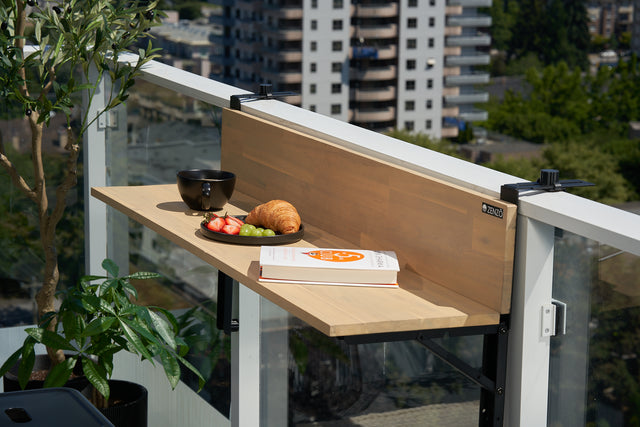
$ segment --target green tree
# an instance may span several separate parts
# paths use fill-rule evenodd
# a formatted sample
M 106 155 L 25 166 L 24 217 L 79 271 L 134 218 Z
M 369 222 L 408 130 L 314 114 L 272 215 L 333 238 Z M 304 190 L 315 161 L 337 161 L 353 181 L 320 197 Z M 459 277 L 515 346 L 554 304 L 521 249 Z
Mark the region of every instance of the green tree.
M 573 67 L 577 66 L 585 70 L 588 65 L 587 54 L 590 44 L 590 38 L 587 25 L 588 21 L 585 3 L 581 0 L 552 0 L 548 2 L 544 0 L 521 0 L 513 29 L 513 35 L 509 44 L 509 57 L 521 58 L 529 54 L 534 54 L 547 65 L 553 64 L 563 60 Z
M 499 1 L 493 1 L 490 10 L 490 14 L 492 18 L 492 24 L 490 29 L 492 40 L 492 47 L 500 51 L 507 51 L 512 37 L 514 27 L 518 13 L 518 3 L 514 0 L 503 0 Z
M 507 160 L 500 158 L 484 165 L 493 169 L 518 176 L 534 182 L 539 176 L 540 170 L 545 168 L 556 169 L 560 171 L 560 179 L 580 179 L 596 184 L 592 187 L 580 187 L 568 190 L 580 196 L 606 204 L 617 204 L 634 199 L 637 195 L 631 185 L 620 172 L 619 163 L 615 156 L 602 150 L 597 145 L 574 142 L 566 142 L 547 145 L 541 158 L 525 159 L 511 159 Z

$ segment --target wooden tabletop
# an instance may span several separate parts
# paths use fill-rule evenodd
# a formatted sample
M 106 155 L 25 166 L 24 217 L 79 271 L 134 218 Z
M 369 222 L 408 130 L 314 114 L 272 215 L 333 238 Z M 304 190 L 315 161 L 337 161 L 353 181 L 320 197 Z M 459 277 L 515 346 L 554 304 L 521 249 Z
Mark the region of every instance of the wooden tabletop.
M 175 184 L 161 185 L 91 188 L 93 196 L 194 254 L 239 282 L 329 336 L 343 336 L 498 324 L 500 316 L 498 312 L 454 292 L 408 270 L 402 269 L 399 274 L 400 289 L 294 284 L 264 283 L 257 282 L 260 247 L 223 243 L 206 238 L 200 231 L 202 213 L 190 210 L 181 199 Z M 348 247 L 345 241 L 311 224 L 305 223 L 305 238 L 293 245 L 307 247 Z M 236 191 L 230 202 L 222 211 L 234 215 L 246 214 L 259 202 Z

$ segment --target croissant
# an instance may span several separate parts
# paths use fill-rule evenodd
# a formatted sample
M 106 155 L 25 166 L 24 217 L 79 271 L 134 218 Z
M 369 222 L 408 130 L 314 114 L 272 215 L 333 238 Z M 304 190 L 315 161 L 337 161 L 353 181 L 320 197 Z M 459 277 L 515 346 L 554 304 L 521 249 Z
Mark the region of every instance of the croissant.
M 301 223 L 300 217 L 295 207 L 288 202 L 281 200 L 272 200 L 254 208 L 245 219 L 245 222 L 253 225 L 271 229 L 282 234 L 290 234 L 298 231 Z

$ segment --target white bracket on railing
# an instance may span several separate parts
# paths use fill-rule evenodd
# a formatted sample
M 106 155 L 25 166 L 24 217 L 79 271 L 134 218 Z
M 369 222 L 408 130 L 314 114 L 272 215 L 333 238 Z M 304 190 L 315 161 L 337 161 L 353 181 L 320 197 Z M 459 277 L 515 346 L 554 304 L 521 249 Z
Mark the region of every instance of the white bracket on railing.
M 561 301 L 554 299 L 549 303 L 543 304 L 541 314 L 541 337 L 547 337 L 561 335 L 566 335 L 566 316 L 567 304 Z
M 547 303 L 542 305 L 541 320 L 541 333 L 542 337 L 549 337 L 555 335 L 555 330 L 556 324 L 555 320 L 556 314 L 556 306 L 551 303 Z
M 105 112 L 98 117 L 98 129 L 114 128 L 118 128 L 118 116 L 117 111 L 111 110 L 106 112 Z

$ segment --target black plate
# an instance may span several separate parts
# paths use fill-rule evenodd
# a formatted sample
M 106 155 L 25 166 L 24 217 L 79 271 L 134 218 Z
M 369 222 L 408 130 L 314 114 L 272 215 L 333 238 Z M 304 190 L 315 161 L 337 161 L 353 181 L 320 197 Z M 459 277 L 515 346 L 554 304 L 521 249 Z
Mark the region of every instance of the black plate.
M 301 223 L 299 231 L 288 234 L 277 234 L 274 236 L 249 236 L 231 235 L 224 233 L 209 230 L 203 222 L 201 224 L 201 230 L 205 237 L 215 240 L 230 243 L 246 245 L 274 245 L 292 243 L 301 240 L 304 234 L 304 227 Z M 234 216 L 244 221 L 247 215 Z

